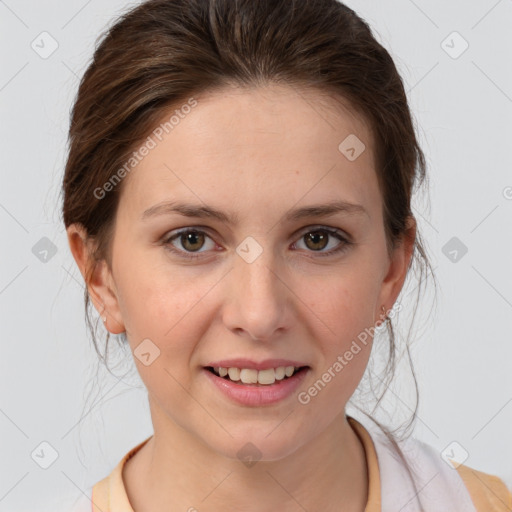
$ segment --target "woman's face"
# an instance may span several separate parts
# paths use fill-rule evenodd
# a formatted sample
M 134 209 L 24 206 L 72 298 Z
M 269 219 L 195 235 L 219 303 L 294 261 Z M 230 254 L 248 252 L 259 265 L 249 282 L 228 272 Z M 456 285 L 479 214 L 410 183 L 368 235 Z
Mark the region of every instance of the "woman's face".
M 371 336 L 361 343 L 361 334 L 376 325 L 383 305 L 390 310 L 405 278 L 410 247 L 398 248 L 390 260 L 386 251 L 381 197 L 376 176 L 372 139 L 366 125 L 333 100 L 315 92 L 274 85 L 256 89 L 225 89 L 196 97 L 197 105 L 182 114 L 172 130 L 158 141 L 124 180 L 112 242 L 112 273 L 104 266 L 100 279 L 91 288 L 106 306 L 110 331 L 126 332 L 140 376 L 148 390 L 155 434 L 177 427 L 216 452 L 234 458 L 251 441 L 267 460 L 282 458 L 324 431 L 342 411 L 361 379 L 371 351 Z M 258 375 L 257 370 L 286 366 L 307 367 L 289 380 L 282 378 L 283 370 L 261 372 L 260 379 L 276 380 L 274 384 L 231 383 L 206 368 L 221 364 L 244 369 L 244 379 Z M 322 215 L 315 208 L 343 202 L 357 205 Z M 184 229 L 195 230 L 187 235 L 175 236 Z M 162 117 L 162 123 L 171 118 L 172 112 Z M 171 209 L 179 205 L 182 213 Z

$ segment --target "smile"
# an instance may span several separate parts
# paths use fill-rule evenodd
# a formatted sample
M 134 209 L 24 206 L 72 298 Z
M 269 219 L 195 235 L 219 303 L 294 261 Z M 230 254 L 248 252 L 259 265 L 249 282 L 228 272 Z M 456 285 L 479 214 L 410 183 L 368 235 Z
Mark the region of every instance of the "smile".
M 254 407 L 269 406 L 291 398 L 295 393 L 311 369 L 309 366 L 285 366 L 261 369 L 247 368 L 207 366 L 202 368 L 203 374 L 212 385 L 215 390 L 230 401 L 241 405 Z
M 228 368 L 224 367 L 207 367 L 208 370 L 218 376 L 234 382 L 238 382 L 242 384 L 248 384 L 271 385 L 278 381 L 284 380 L 290 378 L 298 371 L 305 367 L 283 366 L 259 370 L 246 368 L 240 368 L 232 367 Z

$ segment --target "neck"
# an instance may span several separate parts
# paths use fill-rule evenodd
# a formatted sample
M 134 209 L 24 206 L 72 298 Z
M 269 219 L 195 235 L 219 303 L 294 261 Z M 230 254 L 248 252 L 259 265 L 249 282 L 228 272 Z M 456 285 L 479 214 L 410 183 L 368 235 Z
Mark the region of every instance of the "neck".
M 248 512 L 309 510 L 364 512 L 368 494 L 368 481 L 365 452 L 359 439 L 342 413 L 336 417 L 327 429 L 289 455 L 279 460 L 265 461 L 261 460 L 248 467 L 236 459 L 226 458 L 174 423 L 165 415 L 152 414 L 155 435 L 124 465 L 123 476 L 128 497 L 135 512 L 167 512 L 171 510 L 207 510 L 213 512 L 225 510 L 228 503 L 230 509 Z

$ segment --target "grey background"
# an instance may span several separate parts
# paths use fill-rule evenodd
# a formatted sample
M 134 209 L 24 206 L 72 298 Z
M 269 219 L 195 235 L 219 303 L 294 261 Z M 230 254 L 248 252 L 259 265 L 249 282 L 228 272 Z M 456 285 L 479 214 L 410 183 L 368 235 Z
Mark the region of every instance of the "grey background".
M 130 354 L 120 355 L 113 375 L 101 370 L 95 381 L 96 355 L 86 332 L 83 311 L 83 283 L 69 251 L 59 212 L 59 191 L 65 156 L 69 112 L 79 80 L 90 58 L 99 32 L 130 4 L 123 1 L 73 0 L 68 2 L 9 0 L 0 2 L 0 63 L 1 155 L 0 221 L 2 240 L 0 275 L 1 355 L 0 422 L 1 436 L 0 511 L 51 510 L 51 502 L 79 492 L 107 475 L 128 450 L 152 433 L 146 394 L 128 358 Z M 440 284 L 437 312 L 431 314 L 428 300 L 421 305 L 417 324 L 423 327 L 414 335 L 413 357 L 420 388 L 420 406 L 414 435 L 442 451 L 455 441 L 468 452 L 467 465 L 500 476 L 512 488 L 512 374 L 510 370 L 512 358 L 512 152 L 512 70 L 512 0 L 453 1 L 347 1 L 371 25 L 378 39 L 392 54 L 405 81 L 431 176 L 430 197 L 415 197 L 415 212 Z M 391 395 L 407 418 L 410 405 L 406 372 L 401 370 Z M 59 47 L 45 59 L 30 46 L 39 44 L 39 52 L 51 50 L 52 39 Z M 50 443 L 58 457 L 46 470 L 39 466 L 50 463 L 53 450 L 40 442 Z M 457 261 L 448 252 L 458 249 Z M 459 56 L 465 40 L 470 46 Z

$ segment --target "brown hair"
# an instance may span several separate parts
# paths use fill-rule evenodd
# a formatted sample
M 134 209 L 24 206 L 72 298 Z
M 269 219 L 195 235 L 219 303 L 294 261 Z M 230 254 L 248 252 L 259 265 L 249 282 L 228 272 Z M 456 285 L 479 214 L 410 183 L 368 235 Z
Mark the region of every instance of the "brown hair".
M 69 152 L 63 183 L 63 217 L 66 228 L 75 222 L 81 224 L 96 247 L 95 260 L 105 259 L 110 265 L 110 234 L 114 228 L 116 211 L 122 189 L 122 182 L 98 200 L 95 193 L 125 164 L 137 146 L 154 128 L 167 110 L 195 95 L 228 85 L 255 86 L 271 83 L 318 89 L 344 99 L 368 122 L 374 138 L 376 170 L 384 204 L 384 225 L 389 251 L 406 236 L 406 222 L 412 215 L 411 202 L 414 186 L 422 184 L 426 176 L 425 158 L 418 143 L 402 80 L 389 53 L 374 37 L 368 24 L 352 10 L 335 0 L 149 0 L 126 13 L 104 34 L 81 81 L 72 113 L 69 134 Z M 410 266 L 415 262 L 419 269 L 418 298 L 430 264 L 418 231 Z M 385 389 L 377 403 L 381 400 L 395 371 L 396 345 L 392 323 L 388 320 L 389 349 Z M 85 295 L 86 316 L 96 350 L 100 356 L 88 312 L 89 298 L 86 288 Z M 416 395 L 416 413 L 418 402 L 417 382 L 414 376 Z

